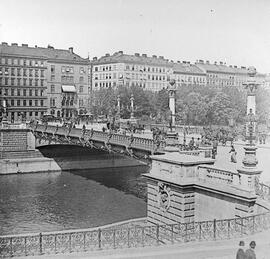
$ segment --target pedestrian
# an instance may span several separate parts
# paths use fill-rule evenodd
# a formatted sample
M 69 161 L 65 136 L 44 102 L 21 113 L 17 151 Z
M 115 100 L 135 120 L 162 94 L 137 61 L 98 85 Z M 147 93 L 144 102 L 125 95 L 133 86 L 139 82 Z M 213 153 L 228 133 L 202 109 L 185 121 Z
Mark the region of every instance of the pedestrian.
M 245 259 L 246 257 L 246 255 L 244 249 L 245 244 L 244 241 L 240 241 L 239 246 L 239 248 L 236 255 L 236 259 Z
M 237 163 L 236 156 L 237 153 L 233 145 L 231 146 L 231 150 L 228 152 L 231 153 L 231 162 L 236 163 Z
M 255 241 L 251 241 L 249 247 L 250 245 L 250 248 L 246 250 L 245 255 L 246 256 L 245 259 L 256 259 L 255 249 L 256 245 Z
M 196 142 L 195 143 L 196 149 L 199 149 L 200 143 L 200 138 L 197 138 Z

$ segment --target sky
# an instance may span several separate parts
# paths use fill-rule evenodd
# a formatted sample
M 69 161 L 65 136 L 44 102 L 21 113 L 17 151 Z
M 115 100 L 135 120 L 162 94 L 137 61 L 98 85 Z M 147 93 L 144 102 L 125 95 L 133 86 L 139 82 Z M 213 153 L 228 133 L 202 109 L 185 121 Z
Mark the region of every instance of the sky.
M 0 0 L 0 42 L 26 44 L 33 46 L 47 47 L 49 43 L 56 48 L 65 49 L 74 46 L 74 52 L 85 58 L 89 55 L 90 58 L 98 57 L 121 50 L 128 54 L 141 53 L 160 56 L 176 61 L 189 61 L 194 62 L 199 59 L 205 60 L 226 62 L 227 65 L 250 66 L 255 66 L 259 72 L 270 73 L 270 0 L 45 0 Z

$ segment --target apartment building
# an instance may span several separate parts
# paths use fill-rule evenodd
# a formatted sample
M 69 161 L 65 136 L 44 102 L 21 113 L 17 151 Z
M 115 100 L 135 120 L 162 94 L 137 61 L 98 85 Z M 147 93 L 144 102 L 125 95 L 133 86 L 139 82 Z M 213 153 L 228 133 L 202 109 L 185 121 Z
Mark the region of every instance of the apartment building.
M 28 120 L 35 118 L 39 118 L 44 114 L 49 113 L 59 117 L 70 117 L 75 116 L 79 113 L 86 113 L 89 109 L 89 92 L 91 92 L 91 70 L 89 60 L 82 58 L 73 52 L 73 47 L 67 50 L 61 49 L 54 49 L 51 45 L 46 48 L 38 47 L 29 47 L 26 43 L 20 46 L 16 43 L 8 44 L 4 42 L 0 45 L 0 101 L 2 104 L 4 97 L 7 103 L 8 120 L 15 121 L 24 118 Z

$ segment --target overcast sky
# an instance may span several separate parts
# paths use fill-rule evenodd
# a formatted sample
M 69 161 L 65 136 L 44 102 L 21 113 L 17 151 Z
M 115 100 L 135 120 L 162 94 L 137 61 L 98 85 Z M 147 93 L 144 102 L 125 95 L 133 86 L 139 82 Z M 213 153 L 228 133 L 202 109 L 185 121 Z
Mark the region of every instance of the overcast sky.
M 0 0 L 0 41 L 9 42 L 26 43 L 32 46 L 36 45 L 45 47 L 49 44 L 57 48 L 66 49 L 72 45 L 75 52 L 83 57 L 87 57 L 89 52 L 90 58 L 121 50 L 128 54 L 141 53 L 160 55 L 173 60 L 184 60 L 194 62 L 198 59 L 227 62 L 227 64 L 247 66 L 253 65 L 261 72 L 270 72 L 270 0 L 45 0 Z

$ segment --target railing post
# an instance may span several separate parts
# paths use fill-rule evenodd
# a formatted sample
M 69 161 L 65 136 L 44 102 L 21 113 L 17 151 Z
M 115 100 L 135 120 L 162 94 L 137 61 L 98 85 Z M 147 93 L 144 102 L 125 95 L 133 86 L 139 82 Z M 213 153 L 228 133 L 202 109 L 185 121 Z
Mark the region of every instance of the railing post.
M 116 231 L 117 230 L 113 229 L 113 248 L 116 249 Z
M 174 225 L 172 223 L 171 228 L 171 242 L 173 245 L 174 241 L 174 231 L 173 233 L 174 229 Z
M 86 232 L 84 232 L 83 235 L 83 246 L 85 252 L 86 250 Z
M 25 254 L 27 257 L 27 237 L 24 237 L 24 244 Z
M 130 228 L 128 226 L 127 239 L 128 243 L 128 247 L 130 247 Z
M 216 239 L 216 219 L 214 219 L 213 224 L 213 235 L 215 241 Z
M 69 252 L 71 253 L 72 252 L 71 243 L 71 233 L 69 233 Z
M 157 245 L 159 245 L 159 225 L 156 225 L 156 235 Z
M 99 227 L 98 232 L 98 248 L 101 249 L 101 230 Z
M 10 255 L 13 256 L 13 249 L 12 240 L 12 236 L 10 239 Z
M 199 222 L 199 241 L 201 241 L 202 237 L 202 231 L 201 222 Z
M 39 236 L 39 254 L 43 254 L 43 250 L 42 241 L 43 237 L 42 239 L 42 233 L 40 233 Z

